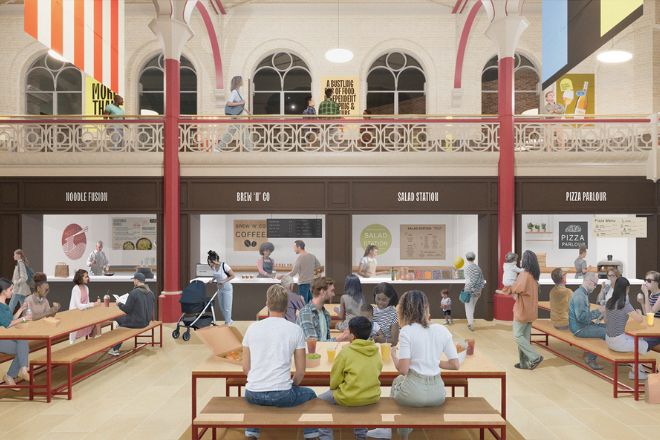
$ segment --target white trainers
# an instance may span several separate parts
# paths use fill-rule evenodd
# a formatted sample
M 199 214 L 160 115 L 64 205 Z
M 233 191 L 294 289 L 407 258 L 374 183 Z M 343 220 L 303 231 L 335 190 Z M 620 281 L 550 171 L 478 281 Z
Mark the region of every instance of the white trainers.
M 377 428 L 375 429 L 369 430 L 367 433 L 367 437 L 382 439 L 391 439 L 392 437 L 392 430 L 389 428 Z
M 111 349 L 107 352 L 108 355 L 115 356 L 119 356 L 120 354 L 119 350 Z
M 647 373 L 643 371 L 640 370 L 638 374 L 638 378 L 641 382 L 641 380 L 646 380 L 648 377 Z M 634 372 L 635 371 L 631 370 L 628 376 L 630 380 L 634 380 Z

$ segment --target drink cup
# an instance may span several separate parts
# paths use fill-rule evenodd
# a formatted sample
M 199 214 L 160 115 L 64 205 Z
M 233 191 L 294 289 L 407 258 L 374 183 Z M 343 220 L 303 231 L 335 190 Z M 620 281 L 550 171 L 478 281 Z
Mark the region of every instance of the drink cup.
M 334 349 L 327 349 L 327 354 L 328 362 L 333 363 L 336 355 L 336 350 Z
M 384 362 L 388 362 L 391 358 L 391 344 L 389 343 L 381 343 L 380 347 L 381 349 L 381 355 L 382 359 Z
M 109 307 L 110 302 L 110 298 L 109 295 L 105 295 L 103 299 L 103 304 L 104 302 L 105 307 Z
M 316 351 L 316 347 L 317 339 L 313 337 L 311 337 L 307 339 L 307 345 L 308 353 L 315 353 Z
M 475 340 L 473 339 L 468 339 L 466 340 L 467 344 L 467 355 L 472 355 L 474 354 Z
M 647 325 L 649 326 L 653 326 L 654 324 L 654 313 L 647 313 L 646 316 Z

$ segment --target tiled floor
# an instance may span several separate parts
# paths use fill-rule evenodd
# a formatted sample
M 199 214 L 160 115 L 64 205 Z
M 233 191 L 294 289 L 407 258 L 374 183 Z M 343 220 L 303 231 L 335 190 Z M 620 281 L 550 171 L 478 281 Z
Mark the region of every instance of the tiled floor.
M 50 405 L 41 400 L 27 402 L 23 394 L 0 390 L 0 438 L 23 439 L 190 439 L 191 397 L 190 370 L 209 355 L 207 349 L 194 337 L 188 342 L 171 339 L 166 328 L 164 349 L 147 349 L 76 385 L 72 402 L 57 397 Z M 459 337 L 475 336 L 477 350 L 483 350 L 495 362 L 507 368 L 509 439 L 647 439 L 657 437 L 660 432 L 660 406 L 635 401 L 629 396 L 612 399 L 610 384 L 544 351 L 545 362 L 535 371 L 521 371 L 513 368 L 518 351 L 512 339 L 510 325 L 479 321 L 476 333 L 469 333 L 463 323 L 458 322 L 449 329 Z M 495 380 L 473 380 L 470 384 L 470 395 L 487 397 L 496 408 L 499 404 L 499 382 Z M 478 439 L 478 432 L 457 431 L 415 431 L 410 439 Z M 203 380 L 198 383 L 199 402 L 202 406 L 211 396 L 224 394 L 224 384 L 219 381 Z M 301 433 L 294 430 L 264 431 L 261 439 L 302 439 Z M 336 440 L 352 439 L 351 430 L 345 430 L 335 435 Z M 225 439 L 244 439 L 241 431 L 230 431 Z M 582 356 L 579 351 L 566 347 L 565 351 L 577 357 Z M 9 364 L 1 364 L 0 373 L 4 373 Z M 238 323 L 239 329 L 244 330 L 249 323 Z

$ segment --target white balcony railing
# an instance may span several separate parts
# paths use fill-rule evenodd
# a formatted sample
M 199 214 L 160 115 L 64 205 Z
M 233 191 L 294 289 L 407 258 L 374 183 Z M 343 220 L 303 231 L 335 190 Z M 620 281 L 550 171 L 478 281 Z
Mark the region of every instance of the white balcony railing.
M 423 117 L 326 118 L 252 117 L 183 117 L 179 120 L 180 152 L 268 152 L 275 153 L 298 152 L 369 152 L 378 153 L 399 152 L 466 153 L 499 151 L 499 120 L 495 117 Z M 21 153 L 84 153 L 149 152 L 160 153 L 164 151 L 163 120 L 159 118 L 144 119 L 132 117 L 119 121 L 94 118 L 12 117 L 0 119 L 0 152 Z M 658 117 L 596 117 L 585 119 L 560 119 L 545 117 L 516 117 L 514 125 L 516 152 L 644 152 L 658 146 Z

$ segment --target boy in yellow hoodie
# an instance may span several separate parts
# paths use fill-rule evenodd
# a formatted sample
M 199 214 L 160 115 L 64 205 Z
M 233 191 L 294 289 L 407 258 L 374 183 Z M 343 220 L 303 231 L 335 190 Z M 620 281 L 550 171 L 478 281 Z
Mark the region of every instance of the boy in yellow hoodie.
M 343 348 L 336 357 L 331 370 L 330 389 L 318 397 L 329 402 L 343 406 L 364 406 L 376 403 L 379 399 L 381 391 L 379 378 L 382 368 L 382 363 L 378 346 L 369 339 L 372 329 L 372 324 L 368 319 L 362 316 L 352 318 L 349 322 L 349 331 L 353 339 L 350 345 Z M 332 429 L 321 428 L 319 440 L 329 440 L 333 439 Z M 354 432 L 355 438 L 361 440 L 366 439 L 367 428 L 356 428 Z

